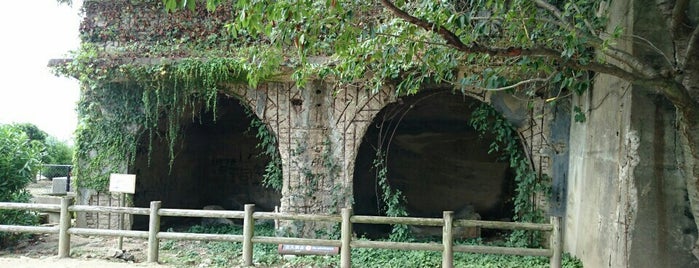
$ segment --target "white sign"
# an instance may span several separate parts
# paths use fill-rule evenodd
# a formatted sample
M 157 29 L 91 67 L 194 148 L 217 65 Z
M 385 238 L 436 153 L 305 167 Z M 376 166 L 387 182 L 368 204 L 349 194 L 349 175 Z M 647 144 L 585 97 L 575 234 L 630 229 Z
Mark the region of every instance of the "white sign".
M 111 174 L 110 176 L 109 191 L 119 193 L 126 193 L 135 194 L 135 186 L 136 174 Z

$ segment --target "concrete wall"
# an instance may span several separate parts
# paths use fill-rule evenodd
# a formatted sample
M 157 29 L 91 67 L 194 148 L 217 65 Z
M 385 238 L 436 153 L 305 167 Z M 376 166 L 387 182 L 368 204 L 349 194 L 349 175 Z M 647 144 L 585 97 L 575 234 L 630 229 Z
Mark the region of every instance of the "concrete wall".
M 587 121 L 583 123 L 572 123 L 570 134 L 570 159 L 567 204 L 564 232 L 566 250 L 581 259 L 586 267 L 699 267 L 699 263 L 690 252 L 698 233 L 688 206 L 686 185 L 677 168 L 677 156 L 682 154 L 676 129 L 674 108 L 662 97 L 657 95 L 654 91 L 634 86 L 617 78 L 599 74 L 594 81 L 594 88 L 583 95 L 574 99 L 574 105 L 580 105 L 587 114 Z M 641 0 L 613 1 L 610 8 L 612 25 L 618 24 L 626 29 L 626 35 L 640 34 L 650 40 L 656 40 L 656 45 L 662 45 L 662 23 L 654 14 L 653 1 Z M 637 55 L 648 56 L 640 44 L 619 40 L 618 46 Z

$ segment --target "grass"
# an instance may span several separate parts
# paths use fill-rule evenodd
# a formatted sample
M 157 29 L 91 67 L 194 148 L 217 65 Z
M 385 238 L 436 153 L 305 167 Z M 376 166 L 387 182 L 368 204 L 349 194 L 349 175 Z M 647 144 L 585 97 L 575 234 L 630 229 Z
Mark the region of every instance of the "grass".
M 179 267 L 187 267 L 198 266 L 202 264 L 206 267 L 234 267 L 242 265 L 242 243 L 228 242 L 174 241 L 170 240 L 161 243 L 161 252 L 169 257 L 162 259 L 165 263 Z M 352 250 L 352 267 L 381 268 L 406 268 L 441 267 L 441 252 L 415 251 L 358 248 Z M 257 267 L 339 267 L 340 256 L 298 256 L 290 258 L 284 258 L 277 253 L 277 245 L 267 244 L 255 244 L 253 251 L 253 261 Z M 486 268 L 549 267 L 549 258 L 543 257 L 515 256 L 484 254 L 454 253 L 454 267 L 475 268 Z M 242 228 L 238 226 L 213 226 L 209 227 L 193 226 L 187 232 L 197 233 L 242 234 Z M 580 261 L 566 254 L 563 259 L 563 267 L 572 268 L 579 268 L 583 267 Z M 274 230 L 272 226 L 255 226 L 256 235 L 267 236 L 274 236 Z M 459 241 L 456 243 L 475 244 L 488 244 L 478 240 Z

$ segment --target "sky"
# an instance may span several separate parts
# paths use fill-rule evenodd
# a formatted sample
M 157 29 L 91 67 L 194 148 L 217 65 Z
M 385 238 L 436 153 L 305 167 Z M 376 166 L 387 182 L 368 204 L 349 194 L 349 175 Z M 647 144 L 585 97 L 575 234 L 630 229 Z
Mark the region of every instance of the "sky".
M 80 19 L 79 10 L 82 1 L 74 1 L 73 6 L 59 5 L 56 0 L 30 0 L 26 1 L 4 1 L 0 10 L 0 124 L 31 122 L 50 135 L 72 144 L 73 134 L 77 124 L 76 103 L 79 98 L 79 85 L 76 79 L 54 76 L 46 65 L 50 58 L 65 58 L 70 50 L 76 50 L 79 46 L 78 34 Z

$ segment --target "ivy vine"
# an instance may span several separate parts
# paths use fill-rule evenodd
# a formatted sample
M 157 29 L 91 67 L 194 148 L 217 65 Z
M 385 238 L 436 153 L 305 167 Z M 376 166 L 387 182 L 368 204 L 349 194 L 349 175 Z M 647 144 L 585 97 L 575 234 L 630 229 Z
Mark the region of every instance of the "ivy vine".
M 483 103 L 473 111 L 469 124 L 482 136 L 486 135 L 495 138 L 489 148 L 489 154 L 501 154 L 502 160 L 508 161 L 509 167 L 514 170 L 516 187 L 513 199 L 514 207 L 514 221 L 541 223 L 545 221 L 544 212 L 537 204 L 536 196 L 541 194 L 548 195 L 550 191 L 550 178 L 544 175 L 538 175 L 531 165 L 529 160 L 522 150 L 518 135 L 513 125 L 503 117 L 496 110 L 486 103 Z M 516 230 L 510 236 L 509 243 L 518 246 L 539 246 L 541 242 L 541 233 L 537 232 Z
M 251 120 L 250 126 L 248 130 L 249 132 L 256 131 L 255 135 L 259 142 L 256 147 L 262 150 L 261 154 L 267 156 L 270 160 L 266 165 L 262 183 L 264 186 L 275 190 L 281 192 L 283 185 L 283 174 L 281 157 L 279 156 L 278 145 L 276 137 L 269 129 L 265 123 L 251 112 L 247 109 L 246 114 Z
M 380 198 L 383 203 L 383 207 L 386 216 L 393 217 L 400 217 L 409 216 L 405 205 L 407 201 L 399 189 L 395 189 L 389 184 L 387 176 L 388 174 L 388 168 L 386 164 L 386 158 L 385 153 L 380 150 L 377 150 L 375 158 L 373 162 L 373 166 L 376 171 L 377 182 L 380 192 Z M 406 241 L 410 236 L 408 225 L 397 224 L 393 226 L 389 239 L 393 241 Z
M 94 59 L 105 53 L 104 49 L 85 43 L 71 62 L 53 68 L 56 73 L 68 76 L 78 77 L 82 85 L 82 97 L 78 104 L 79 124 L 76 134 L 76 157 L 82 162 L 77 165 L 74 172 L 78 180 L 78 186 L 101 190 L 106 190 L 109 173 L 118 172 L 126 167 L 113 164 L 127 160 L 123 164 L 129 166 L 133 164 L 142 137 L 147 137 L 148 153 L 151 149 L 154 138 L 168 141 L 170 165 L 173 163 L 179 136 L 181 136 L 181 122 L 189 116 L 196 118 L 198 113 L 212 111 L 215 119 L 218 94 L 224 91 L 226 84 L 247 84 L 253 86 L 273 75 L 280 63 L 271 59 L 262 63 L 249 57 L 263 51 L 243 56 L 230 55 L 230 57 L 190 58 L 144 62 L 134 59 L 127 63 L 116 61 L 100 61 Z

